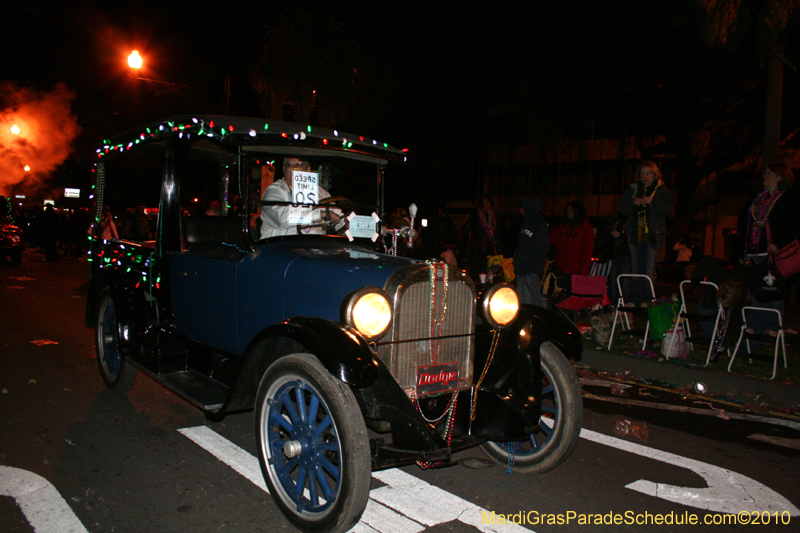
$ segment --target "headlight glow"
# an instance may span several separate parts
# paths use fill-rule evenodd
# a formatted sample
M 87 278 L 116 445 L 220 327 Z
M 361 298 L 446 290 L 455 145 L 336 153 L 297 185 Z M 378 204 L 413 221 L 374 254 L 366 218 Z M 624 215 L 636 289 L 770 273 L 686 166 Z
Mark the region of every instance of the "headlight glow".
M 484 308 L 486 317 L 494 327 L 505 327 L 515 320 L 519 309 L 519 302 L 518 297 L 514 289 L 506 285 L 499 285 L 490 289 L 484 300 Z
M 356 329 L 363 335 L 371 340 L 381 337 L 388 330 L 392 317 L 391 305 L 388 296 L 378 288 L 366 288 L 355 292 L 346 299 L 343 306 L 343 321 L 348 325 Z

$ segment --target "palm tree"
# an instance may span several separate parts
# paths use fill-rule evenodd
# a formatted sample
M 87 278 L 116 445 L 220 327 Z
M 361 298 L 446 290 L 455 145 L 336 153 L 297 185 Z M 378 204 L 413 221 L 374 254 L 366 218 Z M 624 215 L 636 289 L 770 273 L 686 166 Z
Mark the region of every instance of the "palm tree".
M 762 152 L 762 165 L 780 161 L 780 155 L 783 76 L 783 63 L 793 67 L 784 57 L 786 42 L 786 28 L 791 17 L 800 5 L 800 0 L 695 0 L 705 16 L 699 27 L 701 36 L 709 46 L 737 50 L 746 42 L 755 38 L 759 59 L 767 74 L 766 86 L 766 105 L 764 119 L 764 134 Z

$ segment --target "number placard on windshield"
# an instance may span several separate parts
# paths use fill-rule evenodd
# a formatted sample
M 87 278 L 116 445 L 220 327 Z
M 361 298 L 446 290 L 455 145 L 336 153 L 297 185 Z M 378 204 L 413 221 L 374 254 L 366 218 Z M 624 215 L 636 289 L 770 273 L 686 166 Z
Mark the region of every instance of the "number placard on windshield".
M 319 181 L 317 172 L 292 171 L 292 203 L 299 204 L 318 204 L 319 198 Z
M 311 205 L 317 205 L 319 198 L 319 184 L 318 173 L 293 170 L 292 173 L 292 203 L 301 205 L 290 207 L 288 220 L 289 224 L 298 225 L 306 225 L 312 223 L 312 209 Z

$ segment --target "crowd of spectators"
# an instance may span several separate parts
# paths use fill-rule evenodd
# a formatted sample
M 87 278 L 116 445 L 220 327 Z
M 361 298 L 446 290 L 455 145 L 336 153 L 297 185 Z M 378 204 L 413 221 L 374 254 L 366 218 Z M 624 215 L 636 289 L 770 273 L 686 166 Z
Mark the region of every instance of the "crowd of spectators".
M 14 224 L 23 229 L 27 248 L 40 248 L 45 254 L 44 261 L 56 261 L 60 258 L 83 258 L 88 251 L 92 217 L 88 207 L 60 208 L 49 204 L 42 207 L 38 206 L 19 207 L 12 210 Z M 101 218 L 98 236 L 102 238 L 125 239 L 140 242 L 154 240 L 156 218 L 148 214 L 143 206 L 128 209 L 121 213 L 116 213 L 108 206 L 104 206 Z
M 12 210 L 14 223 L 24 230 L 26 244 L 30 247 L 37 247 L 43 249 L 45 253 L 45 261 L 57 261 L 61 256 L 66 257 L 80 258 L 88 250 L 87 233 L 92 219 L 87 208 L 65 209 L 57 208 L 51 205 L 47 205 L 43 207 L 26 207 Z
M 783 297 L 764 301 L 759 300 L 759 286 L 770 276 L 755 275 L 756 267 L 768 263 L 778 250 L 800 237 L 800 190 L 793 188 L 794 176 L 791 169 L 783 165 L 768 165 L 763 172 L 763 187 L 741 211 L 737 241 L 730 241 L 729 260 L 724 263 L 710 256 L 703 256 L 695 236 L 668 230 L 667 219 L 674 209 L 672 196 L 657 165 L 650 161 L 643 161 L 636 171 L 636 180 L 625 189 L 620 199 L 619 209 L 603 222 L 592 224 L 587 217 L 584 205 L 578 201 L 569 202 L 561 220 L 549 220 L 549 231 L 540 212 L 542 201 L 531 197 L 522 201 L 527 207 L 518 214 L 498 216 L 489 198 L 480 198 L 458 231 L 450 230 L 447 238 L 437 232 L 434 247 L 420 247 L 420 258 L 436 257 L 445 250 L 451 250 L 459 266 L 467 271 L 476 283 L 482 283 L 494 256 L 514 257 L 518 291 L 523 302 L 546 306 L 551 304 L 541 293 L 530 290 L 531 282 L 545 284 L 544 272 L 568 293 L 571 275 L 589 275 L 591 266 L 607 266 L 602 271 L 608 278 L 608 295 L 613 306 L 619 302 L 620 294 L 617 278 L 620 274 L 644 274 L 655 283 L 659 270 L 662 281 L 676 283 L 693 276 L 698 280 L 715 280 L 720 289 L 711 291 L 701 302 L 699 312 L 707 314 L 723 309 L 721 330 L 727 320 L 735 323 L 728 330 L 737 332 L 741 306 L 746 305 L 783 311 Z M 627 305 L 647 305 L 652 297 L 647 281 L 637 277 L 638 283 L 622 286 Z M 765 313 L 752 321 L 752 332 L 774 337 L 780 328 L 775 313 Z M 717 335 L 714 360 L 737 339 Z M 702 323 L 705 331 L 710 323 Z
M 672 196 L 656 163 L 645 161 L 636 169 L 636 180 L 625 189 L 619 201 L 619 210 L 593 228 L 581 201 L 570 201 L 561 220 L 546 221 L 542 214 L 543 201 L 532 197 L 524 199 L 518 213 L 498 216 L 490 197 L 480 197 L 459 228 L 444 206 L 440 206 L 424 228 L 418 216 L 414 236 L 404 238 L 397 248 L 398 254 L 419 259 L 438 258 L 466 270 L 476 283 L 490 282 L 491 274 L 509 279 L 515 276 L 508 271 L 512 257 L 521 299 L 526 303 L 549 305 L 540 292 L 544 271 L 568 291 L 572 275 L 589 275 L 591 265 L 609 265 L 603 272 L 608 278 L 608 294 L 614 306 L 620 299 L 617 277 L 625 273 L 643 274 L 655 281 L 657 259 L 667 243 L 662 272 L 672 263 L 675 282 L 687 278 L 686 266 L 692 264 L 696 275 L 726 283 L 724 299 L 708 294 L 701 305 L 700 313 L 714 313 L 723 299 L 726 310 L 748 305 L 783 311 L 783 298 L 760 301 L 758 284 L 763 276 L 747 275 L 758 267 L 763 269 L 780 248 L 800 237 L 800 190 L 793 188 L 794 176 L 790 168 L 781 164 L 768 165 L 763 172 L 763 187 L 742 210 L 738 231 L 741 239 L 731 254 L 732 265 L 725 269 L 709 256 L 695 268 L 702 255 L 695 239 L 684 233 L 668 241 L 667 217 L 674 209 Z M 42 248 L 46 261 L 56 261 L 60 257 L 82 257 L 87 250 L 91 217 L 88 208 L 65 209 L 48 206 L 14 209 L 14 222 L 24 230 L 27 246 Z M 124 239 L 141 242 L 151 241 L 155 234 L 155 219 L 142 205 L 116 213 L 108 206 L 104 206 L 97 235 L 105 239 Z M 623 288 L 625 301 L 637 305 L 649 302 L 649 287 L 635 285 Z M 407 209 L 401 206 L 383 222 L 386 227 L 399 229 L 412 224 Z M 753 332 L 774 335 L 780 329 L 773 314 L 753 322 Z M 204 212 L 198 204 L 195 214 L 220 215 L 220 202 L 211 202 Z M 241 200 L 237 197 L 227 215 L 233 215 L 241 209 Z M 492 272 L 493 258 L 499 258 L 500 271 Z

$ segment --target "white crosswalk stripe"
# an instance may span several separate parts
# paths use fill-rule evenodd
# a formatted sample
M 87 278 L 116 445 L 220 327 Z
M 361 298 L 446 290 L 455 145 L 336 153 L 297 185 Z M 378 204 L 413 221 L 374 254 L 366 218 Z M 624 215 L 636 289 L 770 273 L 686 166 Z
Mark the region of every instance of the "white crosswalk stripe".
M 415 533 L 429 527 L 448 522 L 457 521 L 470 525 L 486 533 L 518 533 L 531 531 L 514 523 L 500 524 L 486 523 L 490 512 L 398 469 L 373 472 L 373 477 L 386 485 L 372 490 L 362 521 L 351 531 L 358 533 Z M 580 432 L 582 438 L 645 457 L 691 470 L 704 478 L 708 484 L 707 488 L 681 487 L 641 480 L 628 484 L 627 488 L 676 503 L 715 512 L 736 513 L 743 511 L 787 511 L 793 516 L 799 516 L 800 510 L 779 494 L 753 479 L 719 467 L 584 429 Z M 200 426 L 178 430 L 183 434 L 233 468 L 266 492 L 257 459 L 209 428 Z
M 398 469 L 391 469 L 373 473 L 373 477 L 387 485 L 373 490 L 361 521 L 352 531 L 359 533 L 416 533 L 428 527 L 456 520 L 475 527 L 486 533 L 522 533 L 531 531 L 516 524 L 483 524 L 484 514 L 489 512 L 463 499 L 427 483 Z M 178 430 L 184 435 L 267 492 L 257 459 L 208 427 L 199 426 Z

